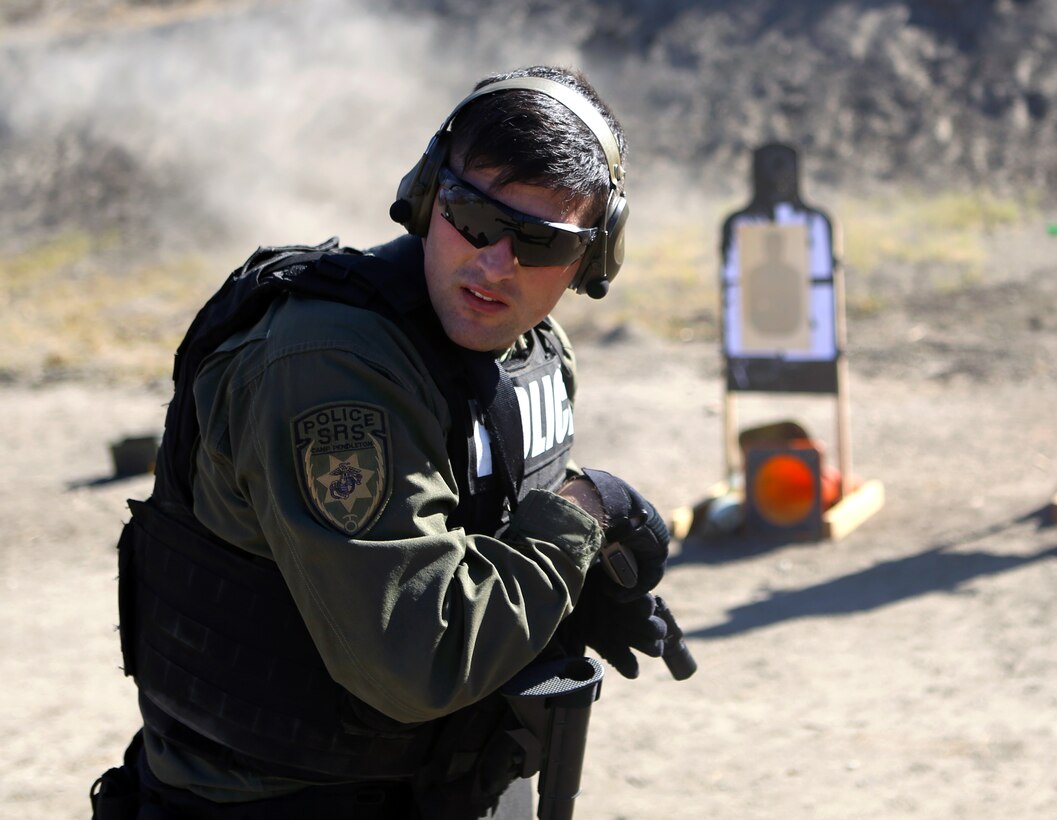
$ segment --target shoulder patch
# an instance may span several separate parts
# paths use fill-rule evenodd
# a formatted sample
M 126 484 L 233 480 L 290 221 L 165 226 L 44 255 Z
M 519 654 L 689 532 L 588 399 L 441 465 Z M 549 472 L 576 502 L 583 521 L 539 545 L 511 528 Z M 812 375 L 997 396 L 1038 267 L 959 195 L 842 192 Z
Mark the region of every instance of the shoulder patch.
M 391 491 L 391 453 L 387 417 L 383 408 L 363 403 L 333 403 L 314 407 L 292 420 L 293 438 L 300 486 L 313 513 L 325 523 L 352 537 L 365 532 L 376 520 L 388 501 Z

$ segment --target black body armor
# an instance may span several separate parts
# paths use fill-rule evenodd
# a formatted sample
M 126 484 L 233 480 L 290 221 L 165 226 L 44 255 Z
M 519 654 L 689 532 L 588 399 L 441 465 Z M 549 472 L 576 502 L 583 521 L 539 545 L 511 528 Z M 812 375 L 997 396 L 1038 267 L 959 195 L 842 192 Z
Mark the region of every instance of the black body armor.
M 467 351 L 449 341 L 430 305 L 423 278 L 421 241 L 407 236 L 367 253 L 338 248 L 336 239 L 320 246 L 259 249 L 198 313 L 178 351 L 174 371 L 175 393 L 167 414 L 153 495 L 147 502 L 130 501 L 132 516 L 119 542 L 121 643 L 126 675 L 136 678 L 145 724 L 158 735 L 219 763 L 321 783 L 354 780 L 421 780 L 424 791 L 462 780 L 460 800 L 487 805 L 506 784 L 481 784 L 477 763 L 511 725 L 511 715 L 498 694 L 439 720 L 413 725 L 397 723 L 354 697 L 330 678 L 275 564 L 224 542 L 193 518 L 191 487 L 194 445 L 198 432 L 192 389 L 198 366 L 226 337 L 257 322 L 274 300 L 295 293 L 339 301 L 378 312 L 398 325 L 418 349 L 449 406 L 453 422 L 447 447 L 459 484 L 459 505 L 449 524 L 492 535 L 504 527 L 503 515 L 533 487 L 555 488 L 563 479 L 573 436 L 572 413 L 559 338 L 545 322 L 533 330 L 501 368 L 490 354 Z M 478 448 L 482 426 L 492 443 L 492 474 L 481 474 Z

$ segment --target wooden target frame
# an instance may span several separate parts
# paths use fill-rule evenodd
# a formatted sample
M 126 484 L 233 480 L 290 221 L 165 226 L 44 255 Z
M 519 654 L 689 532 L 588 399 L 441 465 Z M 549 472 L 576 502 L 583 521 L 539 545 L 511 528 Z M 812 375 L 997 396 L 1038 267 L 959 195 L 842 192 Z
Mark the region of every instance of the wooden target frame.
M 836 456 L 842 476 L 843 494 L 848 495 L 851 472 L 850 412 L 847 391 L 847 364 L 843 353 L 846 336 L 842 271 L 838 262 L 840 237 L 827 213 L 798 203 L 778 203 L 768 213 L 751 207 L 728 216 L 722 227 L 721 334 L 724 368 L 723 421 L 725 472 L 729 479 L 740 464 L 737 431 L 736 397 L 738 393 L 803 393 L 833 396 L 836 404 L 835 423 Z
M 744 393 L 799 393 L 830 397 L 834 404 L 834 453 L 840 474 L 840 500 L 822 515 L 821 537 L 839 539 L 884 506 L 884 486 L 878 481 L 856 482 L 853 478 L 850 425 L 843 270 L 841 266 L 842 240 L 839 228 L 825 212 L 804 203 L 799 197 L 795 149 L 774 143 L 757 149 L 754 155 L 755 192 L 751 204 L 727 217 L 722 226 L 720 286 L 721 294 L 721 342 L 724 366 L 722 424 L 725 481 L 713 489 L 713 496 L 729 493 L 739 472 L 746 479 L 746 468 L 737 433 L 737 396 Z

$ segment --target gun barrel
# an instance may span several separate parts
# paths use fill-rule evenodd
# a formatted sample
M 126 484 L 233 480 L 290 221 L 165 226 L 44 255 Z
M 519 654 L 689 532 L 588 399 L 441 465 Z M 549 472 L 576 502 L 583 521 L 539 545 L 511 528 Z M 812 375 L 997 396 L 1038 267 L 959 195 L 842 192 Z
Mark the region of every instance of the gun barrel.
M 665 621 L 668 629 L 664 641 L 664 649 L 661 657 L 675 680 L 685 680 L 695 673 L 697 669 L 697 664 L 683 639 L 684 633 L 677 623 L 666 602 L 660 596 L 656 596 L 656 614 Z

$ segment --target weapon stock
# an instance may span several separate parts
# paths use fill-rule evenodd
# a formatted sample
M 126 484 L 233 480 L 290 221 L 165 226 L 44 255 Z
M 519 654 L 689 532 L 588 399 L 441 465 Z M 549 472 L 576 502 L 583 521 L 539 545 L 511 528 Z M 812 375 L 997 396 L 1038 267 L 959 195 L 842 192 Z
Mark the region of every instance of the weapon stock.
M 523 726 L 514 736 L 526 752 L 522 775 L 526 777 L 539 770 L 537 817 L 541 820 L 572 820 L 575 800 L 579 793 L 591 706 L 599 696 L 603 669 L 597 660 L 587 657 L 558 659 L 534 664 L 515 677 L 502 690 Z
M 579 793 L 592 704 L 599 698 L 604 671 L 600 661 L 585 656 L 538 662 L 525 669 L 501 690 L 523 726 L 511 734 L 525 751 L 521 775 L 527 777 L 539 771 L 537 819 L 542 820 L 572 820 L 575 801 Z M 657 612 L 669 627 L 662 658 L 675 680 L 684 680 L 696 672 L 697 666 L 683 639 L 683 634 L 664 600 L 657 596 Z
M 504 686 L 502 690 L 523 727 L 510 733 L 525 751 L 521 775 L 526 778 L 539 771 L 537 819 L 542 820 L 572 820 L 575 800 L 579 793 L 592 704 L 599 698 L 604 671 L 600 661 L 585 656 L 541 661 L 529 666 Z M 667 604 L 660 596 L 655 596 L 657 615 L 663 619 L 667 627 L 662 658 L 674 680 L 684 680 L 694 674 L 698 666 L 683 639 L 684 635 Z M 627 587 L 634 586 L 638 568 L 632 554 L 615 541 L 599 556 L 605 569 L 616 582 Z

